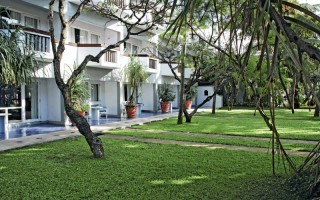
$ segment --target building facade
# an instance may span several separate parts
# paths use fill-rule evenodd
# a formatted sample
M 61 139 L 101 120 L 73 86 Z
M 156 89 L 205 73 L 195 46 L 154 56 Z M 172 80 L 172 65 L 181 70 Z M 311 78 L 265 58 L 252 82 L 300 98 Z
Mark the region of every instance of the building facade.
M 43 122 L 62 124 L 70 124 L 64 112 L 63 98 L 55 83 L 53 67 L 53 54 L 50 39 L 48 20 L 48 12 L 49 0 L 0 0 L 0 7 L 5 8 L 10 15 L 10 19 L 15 23 L 22 26 L 25 33 L 24 39 L 26 43 L 30 45 L 36 53 L 36 57 L 39 64 L 39 68 L 36 74 L 36 81 L 29 85 L 21 85 L 11 90 L 11 100 L 8 105 L 1 105 L 0 107 L 7 106 L 14 106 L 19 108 L 15 110 L 13 108 L 11 113 L 17 112 L 9 117 L 12 122 L 22 123 Z M 147 53 L 146 49 L 150 52 L 157 52 L 158 35 L 165 29 L 160 26 L 156 30 L 152 30 L 142 36 L 133 36 L 118 48 L 110 50 L 100 58 L 99 63 L 89 62 L 85 71 L 85 75 L 90 93 L 90 97 L 87 102 L 93 107 L 97 105 L 108 108 L 108 116 L 121 117 L 124 102 L 128 100 L 129 92 L 129 87 L 123 75 L 123 71 L 130 59 L 130 55 L 135 55 L 142 64 L 147 68 L 149 76 L 148 80 L 140 89 L 141 97 L 136 101 L 143 104 L 142 110 L 146 112 L 158 112 L 159 108 L 159 102 L 157 92 L 159 85 L 168 82 L 176 93 L 176 98 L 173 102 L 173 107 L 178 107 L 179 98 L 179 83 L 174 78 L 167 63 L 160 63 L 158 59 Z M 126 30 L 119 21 L 112 20 L 104 18 L 93 12 L 83 12 L 75 22 L 68 29 L 68 36 L 66 40 L 66 49 L 62 59 L 61 68 L 66 79 L 73 68 L 81 63 L 85 56 L 89 54 L 94 55 L 107 46 L 115 43 L 122 39 L 126 35 Z M 67 0 L 65 7 L 65 16 L 72 16 L 78 5 L 79 1 L 71 0 Z M 55 33 L 55 37 L 59 38 L 59 32 L 61 27 L 58 15 L 55 15 L 54 21 Z M 186 69 L 186 77 L 190 77 L 191 69 Z M 1 18 L 9 18 L 4 14 Z M 93 109 L 89 109 L 89 117 Z M 127 1 L 118 1 L 123 4 Z

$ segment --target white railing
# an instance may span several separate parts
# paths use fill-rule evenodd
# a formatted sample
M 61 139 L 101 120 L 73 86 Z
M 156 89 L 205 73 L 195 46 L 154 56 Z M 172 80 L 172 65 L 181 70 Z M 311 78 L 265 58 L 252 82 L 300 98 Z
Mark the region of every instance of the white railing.
M 39 34 L 31 32 L 25 32 L 25 39 L 26 45 L 34 51 L 45 52 L 49 53 L 50 51 L 50 36 Z
M 113 63 L 117 63 L 117 51 L 109 50 L 106 52 L 106 61 L 109 62 Z

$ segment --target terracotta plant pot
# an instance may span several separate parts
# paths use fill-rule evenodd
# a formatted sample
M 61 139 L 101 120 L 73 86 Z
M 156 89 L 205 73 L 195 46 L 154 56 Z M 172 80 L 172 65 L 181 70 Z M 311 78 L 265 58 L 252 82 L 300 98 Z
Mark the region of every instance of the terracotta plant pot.
M 160 106 L 161 106 L 162 113 L 168 113 L 170 109 L 170 102 L 168 101 L 166 102 L 160 102 Z
M 186 100 L 185 101 L 185 108 L 187 109 L 191 109 L 192 104 L 192 100 L 188 99 Z
M 136 105 L 126 105 L 126 110 L 128 119 L 129 118 L 135 118 L 137 114 L 137 110 L 138 106 Z
M 84 117 L 85 115 L 85 111 L 76 111 L 78 114 Z M 74 122 L 72 122 L 72 126 L 76 126 L 76 123 Z

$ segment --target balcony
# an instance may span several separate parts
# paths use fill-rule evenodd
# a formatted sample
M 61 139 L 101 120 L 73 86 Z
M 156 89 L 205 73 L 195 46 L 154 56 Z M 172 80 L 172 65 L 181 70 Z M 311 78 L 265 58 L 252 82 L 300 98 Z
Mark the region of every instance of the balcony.
M 119 48 L 115 48 L 108 51 L 99 59 L 99 63 L 93 62 L 89 62 L 86 66 L 108 69 L 115 69 L 119 68 L 118 61 L 120 54 L 120 50 Z M 78 60 L 79 64 L 88 54 L 95 56 L 102 50 L 104 49 L 108 46 L 101 44 L 75 44 L 78 48 Z
M 154 58 L 147 54 L 133 54 L 132 56 L 138 57 L 137 58 L 142 64 L 148 68 L 147 70 L 149 72 L 147 73 L 154 74 L 158 73 L 158 59 Z
M 167 62 L 160 62 L 160 75 L 164 76 L 173 77 L 174 77 L 174 76 Z M 190 77 L 193 72 L 194 71 L 190 68 L 187 68 L 183 71 L 185 72 L 185 76 L 183 77 L 187 78 L 191 78 Z M 177 67 L 179 65 L 176 63 L 172 63 L 172 67 L 175 68 L 174 70 L 179 77 L 181 74 L 181 69 Z
M 163 76 L 174 77 L 174 76 L 167 62 L 160 62 L 160 74 Z M 180 72 L 179 68 L 176 68 L 178 64 L 176 63 L 172 63 L 172 66 L 177 69 L 174 70 L 178 76 L 180 76 Z
M 33 51 L 35 52 L 35 56 L 38 61 L 51 63 L 53 60 L 53 56 L 52 47 L 50 39 L 50 33 L 48 32 L 36 29 L 23 27 L 18 27 L 22 29 L 23 33 L 22 31 L 21 37 L 22 41 L 24 41 L 28 49 Z
M 140 4 L 141 2 L 141 0 L 108 0 L 107 2 L 116 6 L 120 8 L 123 8 L 128 6 L 132 7 L 130 6 L 135 6 Z

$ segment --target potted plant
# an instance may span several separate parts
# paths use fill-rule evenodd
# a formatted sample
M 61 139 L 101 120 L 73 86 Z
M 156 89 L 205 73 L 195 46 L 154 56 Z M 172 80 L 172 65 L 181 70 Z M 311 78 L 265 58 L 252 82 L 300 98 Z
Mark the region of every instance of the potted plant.
M 171 89 L 170 85 L 167 83 L 165 83 L 159 87 L 158 94 L 160 102 L 160 106 L 161 106 L 162 113 L 166 113 L 169 112 L 171 101 L 174 101 L 175 97 L 175 95 L 174 93 Z
M 72 106 L 75 111 L 82 116 L 85 116 L 85 112 L 89 109 L 89 105 L 86 102 L 89 97 L 89 91 L 87 83 L 84 80 L 84 73 L 81 73 L 76 79 L 74 83 L 71 87 L 71 98 Z M 73 121 L 72 123 L 73 127 L 75 124 Z
M 137 100 L 139 96 L 141 93 L 138 92 L 139 87 L 141 87 L 143 83 L 147 80 L 149 75 L 148 74 L 146 69 L 135 57 L 131 56 L 130 58 L 130 62 L 129 63 L 125 69 L 125 77 L 127 78 L 130 89 L 130 95 L 127 104 L 125 105 L 126 107 L 127 116 L 128 118 L 132 118 L 136 117 L 137 109 L 138 104 L 134 103 L 135 98 Z
M 192 104 L 192 100 L 197 96 L 197 89 L 194 85 L 190 87 L 189 92 L 188 90 L 185 94 L 186 98 L 185 103 L 185 108 L 187 109 L 191 109 Z

